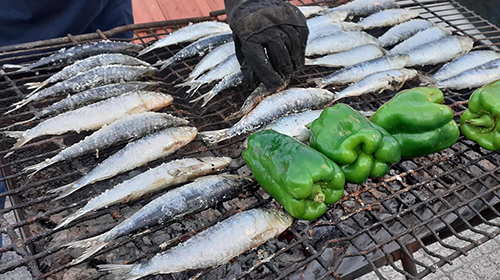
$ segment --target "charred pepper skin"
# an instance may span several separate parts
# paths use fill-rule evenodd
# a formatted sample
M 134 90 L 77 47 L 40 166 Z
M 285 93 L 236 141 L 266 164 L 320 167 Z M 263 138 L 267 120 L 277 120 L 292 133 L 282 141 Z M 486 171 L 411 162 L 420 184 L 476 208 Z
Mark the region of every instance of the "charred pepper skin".
M 500 127 L 499 123 L 500 111 L 500 80 L 498 80 L 482 87 L 476 90 L 471 96 L 469 100 L 468 108 L 461 117 L 460 121 L 462 134 L 468 139 L 477 143 L 482 147 L 488 150 L 495 151 L 500 151 Z
M 325 213 L 328 205 L 337 202 L 344 194 L 345 177 L 339 166 L 322 154 L 306 145 L 288 136 L 279 133 L 273 130 L 264 130 L 251 135 L 248 140 L 248 147 L 243 153 L 243 158 L 262 188 L 277 200 L 291 216 L 299 219 L 310 220 L 317 219 Z
M 388 172 L 392 164 L 399 161 L 401 152 L 399 144 L 395 138 L 382 128 L 371 122 L 364 116 L 347 105 L 343 104 L 338 104 L 324 110 L 318 119 L 308 125 L 311 131 L 310 142 L 310 146 L 324 154 L 342 167 L 347 181 L 353 183 L 362 183 L 370 177 L 380 177 Z
M 444 94 L 437 88 L 425 87 L 421 87 L 403 91 L 399 93 L 386 103 L 371 117 L 371 121 L 385 129 L 398 140 L 401 145 L 401 157 L 414 157 L 425 156 L 445 149 L 450 147 L 457 142 L 460 134 L 459 128 L 453 118 L 453 112 L 448 106 L 440 104 L 444 101 Z

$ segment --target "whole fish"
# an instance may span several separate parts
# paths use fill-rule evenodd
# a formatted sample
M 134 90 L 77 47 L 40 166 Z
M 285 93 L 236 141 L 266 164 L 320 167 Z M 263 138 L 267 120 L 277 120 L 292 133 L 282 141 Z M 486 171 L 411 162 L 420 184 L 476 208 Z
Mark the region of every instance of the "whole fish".
M 202 56 L 205 52 L 209 51 L 218 46 L 226 43 L 232 40 L 232 33 L 228 32 L 230 33 L 225 33 L 213 35 L 206 37 L 200 39 L 184 48 L 171 57 L 166 60 L 156 63 L 162 65 L 160 69 L 161 70 L 165 69 L 173 63 L 179 61 L 198 55 Z
M 271 129 L 294 138 L 299 141 L 303 142 L 308 140 L 310 135 L 309 129 L 306 128 L 306 125 L 312 122 L 319 117 L 323 110 L 313 110 L 287 116 L 280 119 L 274 122 L 263 128 L 263 130 L 267 129 Z
M 329 8 L 326 6 L 298 6 L 297 8 L 303 13 L 306 18 L 308 18 L 314 15 L 320 14 L 324 11 L 328 10 Z
M 382 10 L 397 8 L 400 6 L 393 0 L 356 0 L 345 4 L 331 9 L 331 11 L 347 11 L 349 16 L 364 16 L 372 14 Z
M 243 134 L 253 131 L 277 119 L 293 113 L 320 108 L 332 101 L 334 94 L 327 90 L 314 88 L 291 88 L 272 95 L 266 98 L 261 102 L 247 115 L 242 118 L 231 128 L 214 131 L 201 132 L 200 135 L 205 142 L 211 143 L 215 143 Z
M 348 14 L 346 11 L 332 11 L 320 16 L 308 19 L 306 22 L 308 28 L 314 28 L 314 27 L 323 25 L 329 23 L 335 23 L 344 21 L 347 18 Z
M 408 80 L 415 78 L 419 74 L 415 69 L 396 69 L 378 72 L 372 74 L 367 76 L 358 82 L 348 87 L 335 95 L 336 100 L 343 98 L 349 97 L 358 96 L 368 93 L 373 92 L 379 93 L 385 90 L 399 90 L 404 84 Z
M 414 10 L 406 9 L 391 9 L 387 10 L 383 10 L 369 16 L 361 20 L 358 24 L 364 28 L 362 29 L 370 29 L 389 26 L 393 26 L 419 16 L 419 12 Z
M 56 116 L 46 120 L 34 127 L 25 131 L 8 131 L 2 132 L 7 136 L 19 139 L 13 148 L 18 148 L 35 138 L 45 135 L 58 135 L 73 131 L 79 132 L 97 129 L 116 120 L 132 114 L 161 109 L 171 104 L 173 100 L 172 96 L 166 94 L 154 92 L 133 92 L 96 103 L 71 111 Z
M 453 36 L 449 37 L 446 37 L 436 42 L 423 45 L 412 50 L 408 54 L 410 57 L 407 66 L 426 65 L 432 65 L 449 61 L 467 53 L 472 49 L 474 42 L 471 38 L 464 36 Z
M 313 28 L 309 29 L 308 42 L 308 43 L 317 38 L 322 37 L 330 36 L 331 35 L 337 33 L 341 31 L 361 31 L 362 27 L 355 23 L 351 22 L 342 22 L 338 23 L 330 23 L 322 25 L 316 26 Z
M 159 253 L 147 262 L 130 265 L 111 264 L 98 266 L 100 270 L 111 273 L 114 279 L 124 279 L 133 280 L 149 275 L 164 274 L 204 268 L 215 267 L 226 263 L 235 257 L 262 244 L 280 234 L 292 224 L 293 218 L 283 211 L 275 209 L 252 209 L 235 215 L 203 231 L 184 242 L 164 252 Z
M 475 88 L 480 87 L 496 80 L 500 79 L 500 59 L 497 59 L 471 69 L 465 71 L 457 75 L 447 79 L 437 82 L 437 87 L 441 88 L 458 89 Z
M 349 66 L 380 57 L 384 56 L 385 52 L 382 48 L 377 45 L 373 44 L 368 44 L 361 46 L 357 47 L 350 50 L 325 56 L 315 59 L 306 59 L 305 65 L 316 65 L 330 67 L 342 67 Z
M 402 42 L 397 45 L 389 51 L 389 54 L 394 54 L 407 53 L 413 49 L 425 44 L 437 41 L 441 39 L 451 35 L 451 31 L 443 27 L 439 26 L 435 26 L 419 32 Z
M 242 187 L 254 181 L 247 177 L 232 175 L 214 175 L 200 178 L 191 183 L 175 189 L 171 190 L 162 196 L 150 202 L 124 221 L 105 233 L 88 239 L 79 241 L 69 244 L 69 247 L 74 248 L 82 247 L 86 249 L 83 255 L 73 261 L 72 264 L 80 263 L 120 237 L 124 236 L 144 227 L 180 218 L 188 214 L 214 206 L 218 203 L 235 197 L 241 193 Z
M 190 86 L 190 89 L 185 92 L 192 94 L 193 95 L 202 85 L 210 83 L 214 81 L 220 80 L 227 76 L 235 73 L 240 70 L 240 65 L 237 59 L 236 54 L 230 56 L 225 60 L 211 70 L 197 79 L 188 81 L 174 86 L 179 87 Z
M 163 113 L 145 112 L 142 113 L 130 115 L 104 126 L 94 133 L 86 137 L 79 142 L 63 150 L 53 157 L 49 158 L 42 162 L 25 168 L 24 171 L 32 171 L 37 172 L 49 166 L 61 161 L 78 157 L 88 153 L 104 149 L 116 143 L 127 141 L 134 140 L 155 132 L 167 128 L 190 124 L 187 120 Z
M 17 110 L 29 103 L 35 101 L 39 101 L 49 97 L 54 97 L 63 95 L 69 93 L 76 93 L 96 87 L 108 84 L 131 81 L 137 80 L 143 77 L 149 76 L 156 73 L 157 69 L 153 67 L 117 65 L 110 65 L 108 66 L 102 66 L 91 69 L 75 76 L 67 80 L 59 82 L 50 87 L 44 89 L 33 94 L 27 98 L 13 104 L 14 108 L 6 113 L 7 114 Z
M 234 42 L 229 42 L 218 47 L 208 54 L 200 61 L 189 75 L 187 80 L 193 80 L 197 78 L 207 71 L 215 67 L 232 55 L 235 54 L 235 49 Z
M 38 61 L 26 67 L 22 67 L 19 71 L 29 71 L 37 68 L 55 64 L 64 64 L 74 62 L 92 56 L 107 53 L 120 53 L 133 56 L 137 55 L 144 47 L 141 45 L 128 43 L 126 42 L 106 40 L 84 44 L 69 48 L 70 49 L 63 48 L 57 52 L 47 57 L 42 58 Z
M 342 31 L 333 34 L 329 36 L 316 38 L 308 43 L 306 47 L 306 56 L 321 55 L 329 54 L 334 53 L 341 52 L 349 50 L 358 46 L 370 44 L 378 44 L 378 40 L 374 37 L 364 32 L 354 31 Z
M 228 157 L 203 157 L 199 158 L 187 158 L 168 162 L 147 171 L 121 183 L 93 198 L 82 208 L 64 219 L 61 222 L 56 228 L 57 229 L 67 226 L 71 222 L 91 212 L 119 203 L 126 203 L 140 199 L 144 195 L 164 189 L 171 186 L 184 183 L 198 177 L 216 172 L 228 166 L 232 160 Z
M 46 80 L 42 82 L 31 83 L 27 83 L 29 89 L 35 88 L 32 94 L 36 92 L 40 89 L 47 85 L 66 80 L 75 76 L 81 73 L 100 66 L 113 65 L 143 66 L 151 66 L 150 64 L 139 59 L 126 55 L 117 53 L 119 54 L 103 54 L 94 56 L 75 62 L 75 63 L 64 68 L 60 71 L 56 73 Z
M 463 72 L 486 63 L 490 61 L 495 60 L 500 58 L 500 53 L 494 51 L 488 50 L 482 50 L 478 51 L 474 51 L 460 57 L 446 64 L 431 77 L 437 80 L 442 80 L 450 78 Z
M 146 90 L 151 90 L 161 85 L 157 82 L 125 82 L 127 83 L 112 84 L 93 88 L 67 97 L 36 113 L 34 117 L 30 119 L 13 124 L 1 129 L 7 129 L 19 125 L 31 122 L 42 118 L 82 107 L 86 105 L 124 94 L 128 92 Z
M 408 55 L 400 54 L 402 55 L 386 56 L 356 64 L 346 68 L 344 68 L 334 73 L 323 78 L 312 79 L 310 82 L 315 82 L 318 87 L 324 87 L 331 84 L 340 85 L 347 84 L 360 81 L 360 80 L 369 75 L 377 72 L 401 68 L 405 67 L 409 59 Z
M 117 175 L 171 154 L 192 141 L 197 136 L 197 129 L 193 127 L 176 127 L 174 128 L 168 128 L 164 130 L 130 143 L 114 154 L 109 157 L 81 178 L 74 182 L 56 189 L 50 190 L 49 193 L 60 193 L 56 200 L 61 199 L 86 186 L 97 182 L 111 178 Z
M 157 41 L 150 46 L 146 48 L 139 52 L 140 57 L 141 56 L 153 50 L 184 42 L 194 41 L 201 38 L 211 35 L 219 33 L 223 33 L 232 32 L 228 24 L 221 22 L 207 21 L 203 22 L 192 24 L 173 32 L 169 34 L 165 37 Z
M 430 21 L 422 19 L 415 19 L 399 24 L 393 27 L 386 32 L 380 37 L 378 39 L 382 47 L 386 47 L 394 45 L 399 43 L 407 39 L 421 31 L 425 30 L 433 26 L 433 25 Z
M 229 88 L 236 87 L 244 83 L 244 78 L 243 74 L 241 70 L 238 71 L 230 75 L 225 77 L 216 85 L 208 92 L 202 95 L 197 98 L 190 101 L 190 103 L 193 103 L 203 99 L 203 103 L 202 103 L 201 107 L 203 107 L 212 99 L 218 94 L 223 91 Z

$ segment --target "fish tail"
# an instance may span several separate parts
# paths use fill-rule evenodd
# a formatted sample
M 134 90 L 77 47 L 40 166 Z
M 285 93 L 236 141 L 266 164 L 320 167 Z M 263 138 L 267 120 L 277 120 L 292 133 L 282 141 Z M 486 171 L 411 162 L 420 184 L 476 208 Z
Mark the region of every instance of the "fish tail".
M 305 59 L 305 65 L 314 65 L 314 60 L 306 58 Z
M 99 270 L 103 272 L 106 272 L 111 274 L 113 279 L 122 279 L 133 280 L 141 278 L 143 276 L 131 276 L 131 270 L 133 269 L 134 265 L 129 265 L 111 264 L 107 264 L 105 265 L 98 265 Z
M 228 129 L 224 129 L 220 130 L 212 131 L 200 132 L 199 134 L 203 141 L 207 143 L 212 144 L 231 138 L 231 136 L 227 135 L 227 133 Z
M 38 88 L 43 86 L 44 85 L 46 84 L 43 82 L 27 82 L 29 83 L 25 83 L 25 87 L 26 85 L 28 89 Z
M 28 67 L 22 65 L 12 64 L 5 64 L 1 66 L 3 67 L 1 68 L 6 69 L 18 69 L 17 71 L 23 70 L 25 71 Z
M 161 71 L 165 69 L 173 63 L 174 63 L 174 61 L 173 57 L 170 58 L 161 62 L 162 66 L 161 64 L 160 71 Z
M 59 200 L 68 196 L 80 188 L 74 188 L 74 186 L 76 183 L 77 182 L 73 182 L 64 186 L 50 190 L 47 192 L 51 194 L 58 193 L 60 193 L 58 197 L 57 197 L 52 201 L 56 201 Z
M 66 227 L 69 224 L 73 221 L 85 215 L 85 214 L 89 212 L 84 207 L 77 210 L 76 212 L 71 215 L 66 217 L 67 218 L 62 219 L 60 223 L 53 229 L 55 230 Z
M 322 83 L 322 78 L 312 78 L 307 80 L 307 83 L 312 83 L 316 84 L 316 87 L 320 88 L 324 88 L 326 85 Z
M 4 113 L 4 115 L 7 115 L 23 107 L 27 104 L 31 102 L 32 101 L 28 98 L 29 99 L 24 99 L 18 102 L 13 104 L 14 108 Z
M 173 86 L 176 87 L 193 87 L 193 85 L 197 85 L 196 81 L 194 80 L 190 80 L 186 81 L 186 82 L 175 85 Z
M 28 123 L 37 119 L 38 118 L 34 117 L 33 118 L 23 121 L 14 123 L 14 124 L 1 128 L 0 130 L 7 130 L 11 128 L 16 126 L 21 125 Z
M 217 92 L 216 92 L 212 90 L 190 101 L 190 103 L 193 103 L 198 101 L 202 99 L 203 99 L 203 102 L 201 106 L 202 107 L 206 106 L 207 103 L 217 95 Z
M 13 149 L 22 147 L 25 144 L 32 139 L 26 138 L 25 137 L 25 132 L 23 131 L 5 131 L 3 132 L 2 132 L 5 136 L 17 139 L 17 141 L 12 148 L 14 148 Z M 11 152 L 4 156 L 4 158 L 9 156 L 14 152 Z
M 49 166 L 50 166 L 57 162 L 56 161 L 49 159 L 46 160 L 41 162 L 27 167 L 23 169 L 23 172 L 29 171 L 33 172 L 27 177 L 32 177 L 33 175 Z
M 419 71 L 417 75 L 419 79 L 422 86 L 424 85 L 427 86 L 436 86 L 436 85 L 438 81 L 432 77 L 426 75 L 420 72 Z
M 74 248 L 84 248 L 85 250 L 82 255 L 72 261 L 71 264 L 74 265 L 78 264 L 84 261 L 99 251 L 106 246 L 110 242 L 105 242 L 98 240 L 104 235 L 102 234 L 97 236 L 69 243 L 65 245 L 65 247 Z
M 31 87 L 35 89 L 30 93 L 26 96 L 29 98 L 30 97 L 37 92 L 43 88 L 48 84 L 44 82 L 40 82 L 38 86 L 34 87 Z M 29 89 L 31 89 L 30 87 Z
M 141 56 L 153 50 L 154 49 L 155 49 L 154 45 L 152 45 L 150 46 L 146 48 L 145 48 L 138 53 L 138 56 Z
M 198 83 L 200 84 L 195 84 L 191 86 L 191 88 L 187 91 L 185 92 L 190 94 L 188 96 L 189 98 L 191 97 L 196 93 L 203 84 L 204 83 Z

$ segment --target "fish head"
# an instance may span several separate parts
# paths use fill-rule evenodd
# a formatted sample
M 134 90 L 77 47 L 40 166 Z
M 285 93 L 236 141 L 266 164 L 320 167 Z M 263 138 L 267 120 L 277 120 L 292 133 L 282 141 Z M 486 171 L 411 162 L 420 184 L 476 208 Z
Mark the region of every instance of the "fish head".
M 267 222 L 272 228 L 276 229 L 280 233 L 287 229 L 291 225 L 293 221 L 293 217 L 291 216 L 287 213 L 285 211 L 273 208 L 266 208 L 260 210 L 264 211 Z
M 142 91 L 138 93 L 140 93 L 140 97 L 142 101 L 144 106 L 149 110 L 158 110 L 172 104 L 173 100 L 173 98 L 171 95 L 159 92 Z

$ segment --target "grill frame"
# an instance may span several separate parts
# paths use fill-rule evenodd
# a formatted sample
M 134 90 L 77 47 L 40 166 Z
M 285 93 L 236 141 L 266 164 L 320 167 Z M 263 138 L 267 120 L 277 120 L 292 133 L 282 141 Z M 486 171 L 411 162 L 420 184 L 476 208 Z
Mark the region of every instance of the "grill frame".
M 274 259 L 300 246 L 308 257 L 281 270 L 274 268 L 263 259 L 240 275 L 237 279 L 252 278 L 252 272 L 265 266 L 276 279 L 282 279 L 318 260 L 322 253 L 331 246 L 348 243 L 352 246 L 356 238 L 365 234 L 379 244 L 370 249 L 358 248 L 363 252 L 342 254 L 342 259 L 382 251 L 382 256 L 374 259 L 366 258 L 367 263 L 352 273 L 337 274 L 340 262 L 330 267 L 319 263 L 326 272 L 322 278 L 352 279 L 372 270 L 382 279 L 386 279 L 377 267 L 387 264 L 408 279 L 419 279 L 436 270 L 434 266 L 424 264 L 412 255 L 414 251 L 423 250 L 439 259 L 434 265 L 440 267 L 473 248 L 500 234 L 500 224 L 489 220 L 500 216 L 500 207 L 485 200 L 488 195 L 498 200 L 500 159 L 496 153 L 486 151 L 461 136 L 459 142 L 445 152 L 423 158 L 421 162 L 413 160 L 402 161 L 391 170 L 396 173 L 377 181 L 370 181 L 361 185 L 349 185 L 345 187 L 349 193 L 340 203 L 330 208 L 324 218 L 309 225 L 310 230 L 322 227 L 335 227 L 342 237 L 331 239 L 318 250 L 313 237 L 309 237 L 297 221 L 287 233 L 294 239 L 289 244 L 271 255 Z M 40 234 L 30 235 L 29 226 L 38 223 L 69 209 L 75 210 L 84 204 L 71 199 L 69 203 L 35 216 L 24 215 L 22 210 L 51 200 L 55 195 L 42 197 L 24 202 L 20 195 L 25 192 L 33 191 L 57 180 L 73 177 L 89 168 L 82 162 L 72 163 L 77 171 L 19 188 L 14 180 L 24 175 L 15 171 L 18 165 L 26 166 L 54 153 L 66 145 L 67 138 L 80 138 L 72 134 L 68 136 L 49 137 L 30 145 L 28 149 L 54 144 L 56 148 L 41 155 L 13 161 L 0 158 L 0 167 L 9 191 L 0 194 L 13 200 L 13 206 L 0 211 L 1 232 L 8 235 L 12 241 L 11 245 L 0 248 L 0 252 L 13 251 L 22 256 L 22 261 L 0 269 L 0 274 L 25 265 L 36 279 L 46 278 L 71 267 L 66 264 L 46 272 L 39 266 L 44 258 L 60 251 L 61 247 L 37 252 L 35 244 L 41 240 L 51 238 L 56 232 L 49 230 Z M 118 33 L 133 30 L 135 36 L 133 40 L 146 44 L 151 37 L 156 39 L 172 30 L 188 23 L 213 19 L 223 20 L 224 11 L 216 11 L 205 17 L 119 27 L 109 31 L 61 38 L 0 48 L 0 63 L 13 61 L 8 55 L 15 55 L 22 59 L 33 59 L 58 48 L 83 42 L 107 39 Z M 244 96 L 236 94 L 241 88 L 230 91 L 225 98 L 218 96 L 204 110 L 197 110 L 197 104 L 191 105 L 181 96 L 182 89 L 165 91 L 175 96 L 176 101 L 171 112 L 180 116 L 187 116 L 201 130 L 210 130 L 230 126 L 235 120 L 225 122 L 221 121 L 203 125 L 205 118 L 222 120 L 239 107 L 244 100 Z M 457 32 L 465 34 L 478 29 L 482 35 L 497 34 L 486 39 L 493 40 L 490 48 L 496 48 L 500 43 L 500 30 L 482 18 L 452 0 L 432 0 L 417 4 L 418 8 L 431 13 L 442 23 L 454 25 L 446 16 L 438 15 L 430 9 L 449 6 L 458 7 L 460 15 L 471 14 L 475 28 L 468 29 L 457 26 Z M 432 210 L 431 202 L 449 204 L 447 197 L 458 199 L 461 204 L 454 205 L 415 226 L 403 226 L 411 229 L 396 233 L 389 241 L 377 242 L 373 232 L 379 229 L 391 232 L 390 222 L 406 223 L 403 218 L 405 214 L 414 214 L 419 207 Z M 228 151 L 236 155 L 244 135 L 211 147 L 206 147 L 198 140 L 175 155 L 155 162 L 151 166 L 175 157 L 204 154 L 211 155 L 225 155 Z M 29 76 L 12 79 L 9 74 L 1 74 L 4 81 L 0 81 L 0 113 L 6 111 L 4 104 L 19 98 L 27 92 L 18 85 L 33 78 Z M 357 109 L 363 110 L 376 108 L 393 96 L 395 92 L 385 92 L 379 95 L 371 94 L 358 98 L 350 98 L 343 101 Z M 460 181 L 462 177 L 449 180 L 458 174 L 445 170 L 445 164 L 450 162 L 466 173 L 468 167 L 474 166 L 482 171 L 480 175 L 439 193 L 428 185 L 432 183 L 446 187 Z M 445 104 L 451 106 L 455 113 L 456 121 L 464 109 L 472 90 L 454 92 L 445 90 Z M 193 66 L 195 58 L 174 65 L 162 80 L 170 85 L 182 79 Z M 332 71 L 321 67 L 308 67 L 291 84 L 307 86 L 303 81 Z M 267 205 L 271 200 L 255 185 L 249 188 L 250 197 L 254 197 L 256 201 L 237 210 Z M 448 256 L 440 256 L 426 249 L 428 244 L 436 242 L 455 251 Z M 119 205 L 99 211 L 80 220 L 72 226 L 100 217 L 105 213 L 120 211 L 124 207 Z M 160 52 L 154 52 L 145 58 L 149 62 L 168 57 L 181 48 L 177 47 Z M 414 204 L 405 203 L 402 196 L 409 195 L 419 199 L 421 188 L 431 193 L 431 197 Z M 454 236 L 471 243 L 464 247 L 452 246 L 446 243 L 442 235 Z M 219 205 L 214 208 L 223 214 L 213 222 L 194 230 L 197 232 L 234 213 Z M 397 200 L 405 210 L 394 213 L 383 203 L 393 199 Z M 361 229 L 351 234 L 339 226 L 347 220 L 351 220 Z M 386 220 L 378 220 L 371 209 L 379 207 L 392 214 Z M 459 233 L 466 228 L 484 236 L 476 240 L 462 237 Z M 357 216 L 367 212 L 374 222 L 367 227 L 358 222 Z M 12 211 L 18 213 L 21 222 L 9 224 L 3 215 Z M 102 251 L 98 256 L 102 255 L 129 242 L 130 237 L 124 237 L 115 245 Z M 145 249 L 140 256 L 129 261 L 133 262 L 151 256 L 160 249 Z M 0 143 L 0 155 L 4 156 L 12 141 L 1 138 Z M 477 230 L 476 224 L 487 224 L 497 229 L 493 233 Z M 304 4 L 337 4 L 344 1 L 295 1 Z M 55 66 L 38 70 L 41 74 L 34 79 L 39 80 L 55 70 Z M 389 252 L 382 248 L 392 241 L 399 242 L 399 249 Z M 422 226 L 427 227 L 431 235 L 421 238 L 415 232 Z M 231 167 L 230 172 L 240 172 L 243 164 L 240 157 Z M 482 210 L 477 210 L 469 205 L 479 199 L 487 206 Z M 459 212 L 464 207 L 472 211 L 476 217 L 469 219 Z M 189 237 L 193 233 L 189 232 L 174 238 L 170 246 Z M 403 7 L 415 7 L 416 0 L 399 1 Z M 486 48 L 477 43 L 488 44 L 487 40 L 475 37 L 476 49 Z M 404 237 L 409 234 L 415 240 L 409 245 L 402 246 Z M 444 223 L 443 229 L 437 230 L 428 225 L 436 221 Z M 7 125 L 16 118 L 0 117 L 0 123 Z M 82 238 L 86 238 L 110 229 L 103 227 Z M 447 222 L 446 217 L 453 213 L 459 217 L 452 222 Z M 384 197 L 376 198 L 379 192 L 385 188 L 389 194 Z M 408 169 L 403 166 L 403 162 L 411 162 L 417 168 Z M 437 176 L 421 180 L 417 179 L 427 173 Z M 423 68 L 427 72 L 435 72 L 439 66 Z M 166 225 L 156 225 L 149 230 L 155 232 Z M 483 160 L 496 167 L 491 169 L 482 165 Z M 106 150 L 107 155 L 118 149 L 119 145 Z M 459 191 L 471 193 L 471 197 L 463 198 Z M 373 197 L 372 203 L 367 204 L 363 196 Z M 4 93 L 10 90 L 14 92 L 13 96 L 3 97 Z M 471 186 L 479 184 L 485 191 L 479 191 Z M 395 263 L 399 260 L 403 261 L 403 270 Z M 436 175 L 432 168 L 444 169 Z M 344 211 L 347 215 L 335 215 L 336 211 Z M 400 189 L 395 191 L 393 184 L 400 184 Z M 28 111 L 32 113 L 35 108 L 30 104 Z M 198 96 L 210 87 L 204 86 Z M 201 271 L 201 276 L 206 275 L 210 270 Z M 21 237 L 14 231 L 21 228 Z M 354 203 L 354 210 L 350 210 L 349 204 Z M 96 274 L 91 279 L 99 278 L 102 274 Z M 24 119 L 25 113 L 15 115 Z M 17 150 L 22 153 L 26 148 Z

